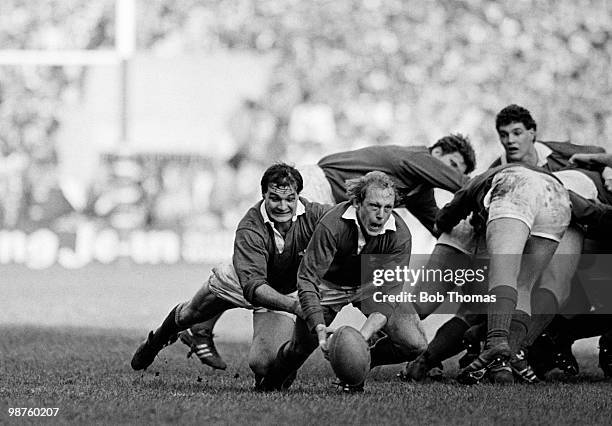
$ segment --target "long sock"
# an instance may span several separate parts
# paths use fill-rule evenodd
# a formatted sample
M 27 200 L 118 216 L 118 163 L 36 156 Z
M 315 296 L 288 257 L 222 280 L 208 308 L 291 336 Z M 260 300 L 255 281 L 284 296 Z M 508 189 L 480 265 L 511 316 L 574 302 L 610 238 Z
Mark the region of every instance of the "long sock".
M 174 335 L 186 328 L 178 325 L 176 319 L 177 314 L 177 310 L 180 305 L 178 305 L 172 309 L 163 322 L 159 328 L 154 332 L 153 337 L 153 344 L 160 347 L 165 345 L 172 339 Z
M 508 343 L 509 330 L 513 312 L 515 310 L 517 298 L 517 290 L 511 286 L 501 285 L 495 287 L 489 291 L 489 295 L 495 296 L 495 302 L 490 304 L 488 308 L 487 330 L 487 347 L 496 346 L 503 343 Z
M 447 359 L 461 352 L 464 348 L 462 343 L 465 332 L 469 329 L 469 324 L 459 317 L 455 316 L 439 328 L 424 354 L 427 364 L 430 368 Z
M 511 350 L 515 354 L 521 347 L 522 342 L 524 341 L 529 329 L 530 323 L 530 316 L 526 312 L 519 310 L 515 310 L 510 325 L 508 342 Z
M 532 298 L 532 312 L 531 323 L 522 346 L 527 347 L 531 346 L 534 342 L 544 331 L 554 318 L 559 309 L 557 297 L 550 290 L 543 288 L 539 288 L 534 291 Z
M 204 322 L 199 323 L 194 325 L 190 328 L 193 334 L 206 335 L 211 335 L 214 327 L 217 321 L 222 314 L 223 313 L 219 313 L 219 314 L 212 318 Z

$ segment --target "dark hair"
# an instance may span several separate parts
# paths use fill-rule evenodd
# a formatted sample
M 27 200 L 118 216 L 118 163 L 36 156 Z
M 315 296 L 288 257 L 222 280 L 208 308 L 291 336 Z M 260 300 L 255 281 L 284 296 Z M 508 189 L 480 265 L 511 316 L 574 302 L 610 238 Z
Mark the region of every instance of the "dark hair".
M 451 134 L 440 139 L 433 145 L 429 149 L 430 153 L 435 148 L 439 147 L 443 154 L 449 154 L 457 152 L 463 157 L 466 166 L 465 175 L 470 173 L 476 168 L 476 159 L 475 152 L 468 137 L 458 133 L 456 134 Z
M 397 194 L 394 182 L 388 175 L 380 171 L 372 171 L 361 177 L 352 179 L 346 181 L 347 191 L 347 196 L 351 202 L 356 201 L 359 203 L 363 202 L 366 196 L 367 189 L 373 186 L 383 189 L 390 189 L 393 191 L 395 198 L 397 198 Z
M 500 127 L 515 123 L 522 123 L 527 130 L 532 129 L 537 131 L 537 126 L 535 121 L 528 110 L 516 104 L 512 104 L 502 109 L 496 116 L 496 130 L 499 131 Z
M 261 186 L 262 194 L 266 193 L 270 184 L 275 184 L 278 186 L 290 186 L 294 188 L 299 195 L 303 188 L 303 179 L 299 171 L 295 168 L 285 163 L 276 163 L 268 168 L 264 173 L 261 180 Z

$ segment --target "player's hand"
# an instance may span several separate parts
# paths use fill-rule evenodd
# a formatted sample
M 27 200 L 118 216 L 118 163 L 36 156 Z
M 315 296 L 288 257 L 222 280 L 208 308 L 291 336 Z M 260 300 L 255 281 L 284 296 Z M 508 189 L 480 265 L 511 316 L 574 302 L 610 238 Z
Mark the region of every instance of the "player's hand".
M 575 154 L 570 157 L 569 162 L 572 164 L 579 166 L 590 166 L 599 164 L 594 160 L 594 154 L 587 154 L 581 153 L 583 154 Z
M 609 192 L 612 192 L 612 178 L 609 178 L 604 180 L 604 184 L 606 188 Z

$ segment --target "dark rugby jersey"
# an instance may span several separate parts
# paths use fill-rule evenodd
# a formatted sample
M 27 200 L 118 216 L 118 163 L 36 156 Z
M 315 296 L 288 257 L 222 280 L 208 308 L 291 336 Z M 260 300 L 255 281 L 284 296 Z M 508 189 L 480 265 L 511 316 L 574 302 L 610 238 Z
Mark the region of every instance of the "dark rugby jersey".
M 407 226 L 397 214 L 393 212 L 396 230 L 388 230 L 383 234 L 366 237 L 366 243 L 359 254 L 357 253 L 358 241 L 358 225 L 351 219 L 341 217 L 351 205 L 349 201 L 336 206 L 323 217 L 317 226 L 298 270 L 298 292 L 300 303 L 310 329 L 313 330 L 317 324 L 324 324 L 323 312 L 320 303 L 319 285 L 322 279 L 334 285 L 339 286 L 359 287 L 362 283 L 361 270 L 361 255 L 376 254 L 385 254 L 383 269 L 388 264 L 390 268 L 399 265 L 409 265 L 411 249 L 411 235 Z
M 468 178 L 431 155 L 426 147 L 420 146 L 408 146 L 387 145 L 368 147 L 356 150 L 333 154 L 322 158 L 317 165 L 322 169 L 331 186 L 334 199 L 338 203 L 347 200 L 345 180 L 361 177 L 370 171 L 379 170 L 390 176 L 396 184 L 398 194 L 399 204 L 404 206 L 433 234 L 433 227 L 438 209 L 434 196 L 433 188 L 440 188 L 454 193 L 458 190 L 467 182 Z
M 264 284 L 268 284 L 277 291 L 283 294 L 287 294 L 296 291 L 296 280 L 298 265 L 318 222 L 330 206 L 310 202 L 300 197 L 306 211 L 297 217 L 284 238 L 285 244 L 282 253 L 277 252 L 274 236 L 274 232 L 270 225 L 265 223 L 260 211 L 262 200 L 249 209 L 237 227 L 234 244 L 233 264 L 245 297 L 249 302 L 253 303 L 253 296 L 256 288 Z

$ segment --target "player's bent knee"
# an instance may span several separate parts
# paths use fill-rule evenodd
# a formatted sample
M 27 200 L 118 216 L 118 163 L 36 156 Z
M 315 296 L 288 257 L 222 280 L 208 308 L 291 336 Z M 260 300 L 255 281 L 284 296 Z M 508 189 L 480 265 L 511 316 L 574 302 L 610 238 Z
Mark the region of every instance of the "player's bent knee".
M 415 340 L 417 341 L 411 342 L 411 351 L 415 351 L 421 353 L 421 352 L 425 352 L 428 346 L 427 340 L 426 340 L 423 335 L 423 338 L 419 338 Z
M 420 322 L 411 319 L 403 318 L 403 321 L 393 320 L 393 317 L 384 329 L 394 343 L 407 352 L 422 352 L 426 350 L 428 345 L 426 337 L 420 326 Z

